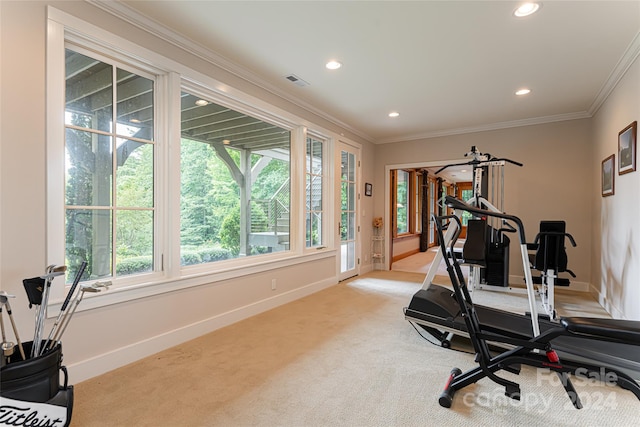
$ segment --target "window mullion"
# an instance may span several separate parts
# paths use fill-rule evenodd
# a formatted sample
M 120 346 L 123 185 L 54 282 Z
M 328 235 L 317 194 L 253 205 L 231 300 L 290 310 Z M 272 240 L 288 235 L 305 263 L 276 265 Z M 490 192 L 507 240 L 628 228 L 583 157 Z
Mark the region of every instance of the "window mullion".
M 158 109 L 157 114 L 164 120 L 160 121 L 158 140 L 163 142 L 158 147 L 156 158 L 158 162 L 158 174 L 156 194 L 159 208 L 164 215 L 158 225 L 165 232 L 157 234 L 162 241 L 158 242 L 162 256 L 164 272 L 168 277 L 175 277 L 180 275 L 180 237 L 181 167 L 181 112 L 180 108 L 181 78 L 179 74 L 173 72 L 166 75 L 165 79 L 160 79 L 158 84 L 163 89 L 158 100 Z
M 117 101 L 117 93 L 118 89 L 117 82 L 117 66 L 112 66 L 112 106 L 112 123 L 111 136 L 112 154 L 111 158 L 112 166 L 112 196 L 110 201 L 111 205 L 112 218 L 111 223 L 111 259 L 112 277 L 117 278 L 116 270 L 117 262 L 116 252 L 117 244 L 116 240 L 117 236 L 117 216 L 116 212 L 117 200 L 117 125 L 118 110 Z

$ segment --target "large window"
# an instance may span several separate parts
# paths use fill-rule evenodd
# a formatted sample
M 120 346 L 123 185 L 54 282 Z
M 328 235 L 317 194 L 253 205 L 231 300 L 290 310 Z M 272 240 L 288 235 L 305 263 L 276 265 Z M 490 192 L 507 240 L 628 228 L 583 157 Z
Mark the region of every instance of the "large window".
M 87 261 L 86 278 L 113 277 L 151 271 L 154 265 L 154 78 L 126 69 L 116 64 L 93 58 L 70 49 L 65 50 L 65 227 L 66 231 L 65 262 L 70 268 L 67 278 L 72 279 L 82 261 Z
M 108 304 L 173 290 L 185 286 L 195 286 L 241 275 L 252 274 L 297 262 L 294 258 L 308 248 L 322 249 L 334 242 L 325 223 L 333 217 L 327 214 L 337 203 L 331 200 L 332 192 L 326 181 L 336 165 L 326 157 L 332 152 L 328 139 L 306 132 L 299 117 L 256 100 L 238 90 L 220 90 L 220 82 L 161 55 L 104 32 L 88 37 L 97 28 L 73 20 L 79 29 L 64 27 L 65 14 L 49 20 L 47 45 L 47 259 L 52 263 L 68 265 L 67 282 L 71 282 L 83 261 L 89 263 L 82 280 L 111 280 L 112 286 L 128 292 L 111 292 L 98 296 L 94 305 Z M 305 257 L 332 257 L 331 247 Z M 55 288 L 54 299 L 63 300 L 65 289 Z
M 288 250 L 290 242 L 290 200 L 291 196 L 290 173 L 290 131 L 217 104 L 187 92 L 181 94 L 181 146 L 180 251 L 181 265 L 198 264 L 234 258 Z
M 306 247 L 318 247 L 323 245 L 323 213 L 324 209 L 323 204 L 324 158 L 324 141 L 308 135 L 306 143 L 306 192 Z

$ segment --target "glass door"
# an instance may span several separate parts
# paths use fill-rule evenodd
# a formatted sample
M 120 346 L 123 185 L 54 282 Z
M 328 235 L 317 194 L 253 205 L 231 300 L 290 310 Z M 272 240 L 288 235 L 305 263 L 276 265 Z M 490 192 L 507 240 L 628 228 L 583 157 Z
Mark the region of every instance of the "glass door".
M 358 175 L 358 162 L 357 149 L 342 143 L 340 154 L 340 204 L 341 208 L 340 213 L 339 229 L 340 245 L 340 268 L 339 281 L 357 275 L 359 272 L 358 246 L 359 240 L 359 228 L 357 211 L 359 194 L 357 181 Z

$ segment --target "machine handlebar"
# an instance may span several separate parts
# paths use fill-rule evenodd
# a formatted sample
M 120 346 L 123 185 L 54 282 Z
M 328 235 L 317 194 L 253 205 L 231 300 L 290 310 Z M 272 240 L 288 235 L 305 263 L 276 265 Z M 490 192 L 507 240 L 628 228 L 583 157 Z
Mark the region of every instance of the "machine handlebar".
M 447 195 L 445 198 L 445 204 L 449 207 L 458 210 L 462 210 L 481 216 L 486 216 L 499 218 L 514 222 L 517 226 L 520 242 L 522 244 L 526 244 L 524 226 L 520 218 L 516 217 L 516 216 L 475 207 L 468 204 L 463 201 L 452 196 Z

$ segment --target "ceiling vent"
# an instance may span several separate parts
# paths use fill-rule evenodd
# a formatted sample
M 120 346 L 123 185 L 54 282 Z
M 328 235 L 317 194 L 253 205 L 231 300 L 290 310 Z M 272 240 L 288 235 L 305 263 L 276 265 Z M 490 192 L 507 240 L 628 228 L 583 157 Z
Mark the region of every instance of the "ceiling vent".
M 285 76 L 285 78 L 300 87 L 303 87 L 311 85 L 310 84 L 304 80 L 293 74 L 292 74 Z

